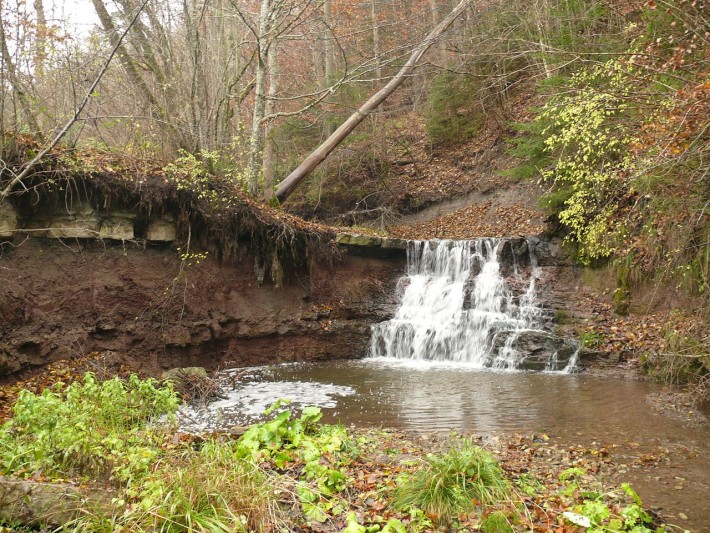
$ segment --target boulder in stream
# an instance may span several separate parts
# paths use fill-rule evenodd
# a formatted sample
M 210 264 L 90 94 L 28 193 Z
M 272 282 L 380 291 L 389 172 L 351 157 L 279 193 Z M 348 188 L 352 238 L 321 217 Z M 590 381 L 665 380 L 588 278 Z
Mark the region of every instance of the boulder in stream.
M 161 376 L 162 380 L 169 380 L 177 382 L 185 380 L 187 378 L 196 377 L 204 379 L 208 379 L 208 374 L 206 369 L 202 367 L 185 367 L 183 368 L 174 368 L 163 372 Z
M 541 371 L 548 370 L 561 370 L 567 367 L 571 359 L 578 350 L 578 345 L 573 340 L 557 336 L 549 332 L 540 330 L 526 330 L 524 331 L 508 331 L 497 334 L 494 340 L 494 351 L 498 352 L 505 346 L 507 341 L 513 339 L 509 346 L 517 352 L 518 363 L 517 369 Z

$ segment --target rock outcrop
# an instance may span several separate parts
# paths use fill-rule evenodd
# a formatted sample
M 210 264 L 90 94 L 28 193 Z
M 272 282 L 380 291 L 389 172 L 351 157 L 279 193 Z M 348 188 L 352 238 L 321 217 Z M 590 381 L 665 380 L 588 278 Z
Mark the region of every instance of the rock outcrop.
M 46 526 L 57 527 L 64 526 L 83 514 L 90 512 L 100 512 L 109 516 L 119 510 L 112 504 L 110 492 L 103 490 L 90 490 L 66 483 L 50 483 L 8 478 L 0 476 L 0 523 L 13 524 L 19 523 L 25 526 Z
M 498 333 L 494 340 L 494 349 L 501 350 L 507 344 L 518 353 L 521 360 L 519 368 L 525 370 L 543 371 L 548 370 L 557 371 L 566 368 L 573 356 L 578 352 L 579 344 L 570 339 L 558 336 L 548 331 L 528 330 L 526 331 L 503 331 Z

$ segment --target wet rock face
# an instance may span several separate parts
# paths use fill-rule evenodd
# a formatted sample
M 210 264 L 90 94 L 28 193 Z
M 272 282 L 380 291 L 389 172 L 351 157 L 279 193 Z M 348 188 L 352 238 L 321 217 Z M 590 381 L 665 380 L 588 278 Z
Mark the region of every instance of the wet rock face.
M 17 228 L 18 222 L 17 214 L 13 207 L 8 203 L 3 201 L 4 202 L 0 202 L 0 238 L 9 238 L 13 237 Z
M 501 260 L 507 267 L 516 264 L 521 267 L 525 267 L 530 266 L 532 253 L 538 266 L 542 267 L 567 266 L 571 264 L 569 255 L 562 245 L 562 240 L 556 237 L 534 236 L 526 236 L 528 237 L 513 238 L 508 240 L 502 248 L 500 255 Z
M 498 350 L 503 349 L 507 341 L 512 340 L 510 347 L 517 351 L 522 360 L 519 369 L 540 371 L 549 370 L 561 370 L 565 368 L 578 349 L 578 344 L 573 340 L 557 336 L 550 332 L 532 330 L 519 332 L 508 331 L 498 333 L 494 340 L 494 348 Z

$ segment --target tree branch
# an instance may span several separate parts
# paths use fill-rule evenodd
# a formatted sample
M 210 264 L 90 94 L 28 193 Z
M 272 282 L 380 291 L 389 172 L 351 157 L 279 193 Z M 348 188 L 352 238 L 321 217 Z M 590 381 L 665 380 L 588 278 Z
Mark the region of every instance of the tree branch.
M 144 7 L 145 7 L 149 0 L 144 0 L 137 10 L 134 16 L 113 47 L 103 66 L 90 87 L 86 92 L 83 99 L 80 104 L 75 110 L 72 116 L 52 140 L 22 169 L 20 173 L 15 175 L 0 193 L 0 201 L 3 201 L 11 192 L 15 185 L 21 182 L 39 162 L 57 145 L 79 118 L 83 110 L 91 99 L 96 88 L 107 71 L 114 57 L 121 46 L 124 39 L 135 23 Z

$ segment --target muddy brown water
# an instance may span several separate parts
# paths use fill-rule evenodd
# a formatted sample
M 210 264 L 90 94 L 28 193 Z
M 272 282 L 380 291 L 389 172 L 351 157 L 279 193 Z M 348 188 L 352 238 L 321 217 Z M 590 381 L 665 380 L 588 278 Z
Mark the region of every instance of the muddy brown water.
M 290 398 L 295 406 L 321 405 L 327 421 L 359 426 L 384 427 L 424 433 L 454 430 L 482 434 L 508 433 L 545 434 L 556 444 L 565 446 L 604 447 L 610 450 L 618 471 L 613 475 L 619 481 L 629 481 L 639 491 L 645 504 L 660 508 L 665 517 L 682 528 L 695 532 L 710 532 L 710 452 L 710 428 L 692 428 L 677 420 L 656 413 L 646 399 L 647 395 L 660 391 L 660 386 L 648 382 L 602 379 L 581 375 L 483 371 L 456 365 L 406 364 L 389 361 L 362 360 L 311 364 L 292 364 L 228 371 L 222 375 L 227 399 L 211 404 L 208 411 L 190 411 L 185 419 L 202 429 L 240 425 L 255 421 L 263 410 L 279 398 Z M 649 454 L 663 458 L 658 465 L 645 465 L 640 459 Z

